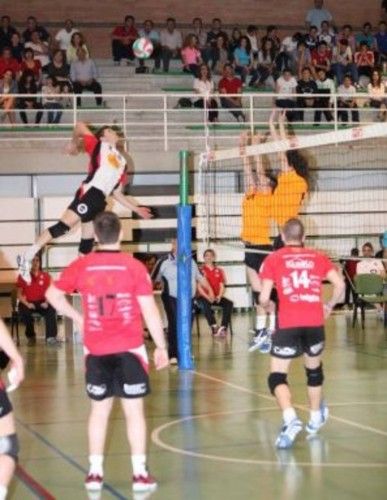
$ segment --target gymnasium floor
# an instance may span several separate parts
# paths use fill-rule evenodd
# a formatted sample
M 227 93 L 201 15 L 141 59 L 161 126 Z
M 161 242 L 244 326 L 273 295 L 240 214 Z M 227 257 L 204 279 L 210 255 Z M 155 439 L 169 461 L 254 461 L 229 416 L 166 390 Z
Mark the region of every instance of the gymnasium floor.
M 233 341 L 214 341 L 208 336 L 205 324 L 201 323 L 201 337 L 199 342 L 194 332 L 196 372 L 180 373 L 175 367 L 152 375 L 153 394 L 147 399 L 147 414 L 150 433 L 150 467 L 160 482 L 159 490 L 151 496 L 133 496 L 131 492 L 129 459 L 122 416 L 117 406 L 114 411 L 105 464 L 106 486 L 100 498 L 172 500 L 234 500 L 240 498 L 261 498 L 267 500 L 322 499 L 347 500 L 371 498 L 380 500 L 387 498 L 387 351 L 386 332 L 374 313 L 367 314 L 365 334 L 357 327 L 354 331 L 349 327 L 350 313 L 336 315 L 329 320 L 327 327 L 328 342 L 324 364 L 326 373 L 326 395 L 331 411 L 331 419 L 318 437 L 308 441 L 303 433 L 292 451 L 278 453 L 273 446 L 280 422 L 280 415 L 266 387 L 268 357 L 258 353 L 248 354 L 246 350 L 247 332 L 250 320 L 247 314 L 235 315 L 233 323 L 235 333 Z M 34 498 L 70 500 L 87 499 L 83 484 L 87 463 L 85 423 L 89 406 L 84 393 L 82 354 L 81 347 L 70 342 L 58 349 L 45 346 L 41 339 L 36 347 L 26 347 L 23 337 L 21 349 L 27 362 L 27 378 L 23 386 L 12 395 L 22 447 L 19 473 L 12 486 L 10 499 L 26 500 Z M 297 363 L 290 376 L 301 418 L 306 419 L 304 373 Z

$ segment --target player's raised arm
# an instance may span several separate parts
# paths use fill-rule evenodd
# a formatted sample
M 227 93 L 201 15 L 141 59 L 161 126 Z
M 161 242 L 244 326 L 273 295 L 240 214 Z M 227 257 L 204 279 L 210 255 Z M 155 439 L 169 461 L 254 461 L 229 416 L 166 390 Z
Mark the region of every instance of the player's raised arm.
M 240 151 L 243 159 L 244 171 L 244 193 L 249 194 L 255 192 L 256 188 L 256 181 L 253 170 L 251 164 L 250 157 L 246 157 L 246 148 L 248 144 L 249 136 L 245 131 L 240 134 L 239 143 Z
M 150 207 L 139 206 L 137 200 L 131 196 L 127 196 L 123 194 L 121 186 L 114 190 L 112 194 L 113 198 L 123 206 L 131 210 L 136 213 L 141 217 L 145 219 L 149 219 L 153 217 Z

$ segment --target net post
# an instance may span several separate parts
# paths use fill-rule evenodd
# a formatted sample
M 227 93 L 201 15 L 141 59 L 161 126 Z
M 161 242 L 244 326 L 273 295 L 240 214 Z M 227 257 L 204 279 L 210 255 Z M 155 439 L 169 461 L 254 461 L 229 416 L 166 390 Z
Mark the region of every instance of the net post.
M 192 370 L 194 367 L 192 357 L 191 335 L 192 317 L 192 295 L 191 284 L 192 268 L 191 235 L 192 207 L 189 203 L 188 197 L 189 193 L 189 153 L 187 150 L 179 151 L 180 173 L 180 203 L 178 207 L 177 255 L 177 276 L 178 280 L 177 293 L 177 337 L 179 358 L 178 356 L 179 368 L 182 370 Z

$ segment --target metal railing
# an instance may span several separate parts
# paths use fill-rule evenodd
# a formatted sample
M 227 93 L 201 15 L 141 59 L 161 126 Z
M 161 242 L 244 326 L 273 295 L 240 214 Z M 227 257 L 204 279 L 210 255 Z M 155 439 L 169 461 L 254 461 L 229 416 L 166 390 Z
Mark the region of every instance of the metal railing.
M 77 121 L 84 120 L 96 126 L 109 125 L 116 125 L 122 128 L 126 138 L 133 144 L 144 143 L 166 151 L 180 148 L 182 140 L 194 149 L 203 150 L 208 142 L 229 147 L 230 140 L 237 140 L 240 131 L 245 129 L 253 133 L 258 129 L 267 129 L 269 114 L 279 99 L 292 99 L 294 103 L 291 108 L 287 108 L 293 119 L 292 124 L 297 132 L 308 133 L 317 129 L 316 112 L 323 114 L 329 112 L 332 119 L 327 125 L 324 118 L 322 122 L 326 127 L 336 130 L 345 125 L 356 126 L 366 124 L 376 120 L 379 110 L 369 107 L 370 96 L 364 93 L 358 93 L 352 96 L 336 94 L 302 94 L 280 95 L 270 92 L 258 92 L 238 94 L 242 101 L 241 108 L 223 108 L 220 100 L 225 97 L 237 97 L 233 95 L 212 94 L 218 105 L 218 118 L 215 124 L 208 121 L 208 102 L 204 100 L 203 108 L 197 107 L 197 102 L 201 97 L 190 90 L 156 93 L 112 93 L 100 95 L 104 103 L 100 106 L 90 106 L 90 100 L 94 100 L 96 96 L 89 93 L 51 96 L 62 100 L 64 108 L 60 110 L 62 114 L 60 122 L 56 124 L 48 124 L 46 115 L 50 110 L 42 105 L 42 100 L 47 96 L 26 94 L 0 96 L 4 98 L 15 98 L 15 106 L 12 112 L 16 121 L 14 124 L 8 123 L 4 109 L 0 130 L 0 141 L 15 142 L 26 139 L 30 141 L 69 141 L 71 129 Z M 35 108 L 21 108 L 16 105 L 21 99 L 33 101 Z M 245 117 L 245 122 L 237 122 L 231 112 L 242 110 Z M 351 98 L 357 101 L 357 108 L 349 109 L 342 103 Z M 21 121 L 19 115 L 23 110 L 31 121 L 26 124 Z M 306 107 L 301 105 L 302 100 L 314 100 L 316 104 Z M 39 124 L 35 123 L 37 112 L 43 112 L 43 118 Z M 78 97 L 82 99 L 83 107 L 77 101 Z M 347 122 L 342 121 L 347 112 Z M 305 113 L 302 120 L 301 113 Z

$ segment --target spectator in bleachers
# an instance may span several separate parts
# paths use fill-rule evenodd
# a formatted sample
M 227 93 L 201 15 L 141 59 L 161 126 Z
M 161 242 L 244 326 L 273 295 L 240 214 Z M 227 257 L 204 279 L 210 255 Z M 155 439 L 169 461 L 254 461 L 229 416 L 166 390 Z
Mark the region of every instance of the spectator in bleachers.
M 296 104 L 295 98 L 291 94 L 295 94 L 297 86 L 297 81 L 289 70 L 285 69 L 280 77 L 276 80 L 276 92 L 278 96 L 275 101 L 276 107 L 286 110 L 286 117 L 289 122 L 293 122 L 296 117 L 295 113 L 292 111 Z
M 302 76 L 297 85 L 296 90 L 296 94 L 308 94 L 308 97 L 297 97 L 297 107 L 301 109 L 297 113 L 297 117 L 300 121 L 304 121 L 304 113 L 303 109 L 307 108 L 311 109 L 315 107 L 316 98 L 312 96 L 317 93 L 317 84 L 313 79 L 309 68 L 305 67 L 302 72 Z
M 345 74 L 350 74 L 354 83 L 358 83 L 358 77 L 357 66 L 354 64 L 352 51 L 347 39 L 343 38 L 339 40 L 338 45 L 333 48 L 332 63 L 332 71 L 336 78 L 336 81 L 338 85 L 342 84 Z
M 24 43 L 28 42 L 32 40 L 32 35 L 36 30 L 39 34 L 39 38 L 41 41 L 49 43 L 50 41 L 50 35 L 46 28 L 42 26 L 38 25 L 37 20 L 34 16 L 30 16 L 27 18 L 26 29 L 22 35 Z
M 255 59 L 258 55 L 258 54 L 260 46 L 258 33 L 258 29 L 256 25 L 247 25 L 246 35 L 249 40 L 252 55 Z
M 144 23 L 143 28 L 139 30 L 139 36 L 149 39 L 153 45 L 153 51 L 151 56 L 154 61 L 154 69 L 159 71 L 161 60 L 161 50 L 160 35 L 158 31 L 154 29 L 153 21 L 149 20 L 145 20 Z M 145 62 L 142 58 L 139 61 L 140 66 L 144 66 Z
M 24 124 L 28 124 L 28 116 L 27 112 L 31 112 L 33 110 L 37 110 L 35 116 L 34 123 L 39 124 L 41 120 L 43 113 L 40 108 L 41 108 L 41 104 L 40 100 L 36 96 L 40 89 L 39 85 L 36 80 L 34 72 L 31 70 L 26 69 L 22 74 L 18 84 L 18 90 L 19 94 L 28 94 L 28 96 L 23 96 L 18 99 L 18 106 L 20 110 L 20 116 Z
M 182 36 L 180 31 L 176 29 L 176 22 L 174 18 L 167 18 L 166 29 L 161 30 L 161 42 L 162 50 L 163 72 L 169 72 L 170 60 L 173 58 L 180 58 L 180 51 L 182 47 Z
M 320 44 L 320 42 L 324 42 L 327 44 L 328 48 L 332 48 L 334 46 L 335 40 L 335 35 L 332 29 L 331 29 L 328 21 L 323 21 L 321 24 L 321 28 L 318 34 L 318 40 Z
M 241 80 L 234 75 L 233 66 L 229 63 L 224 65 L 223 76 L 218 85 L 220 96 L 221 107 L 228 109 L 232 115 L 236 118 L 237 121 L 241 120 L 243 123 L 245 120 L 245 116 L 242 110 L 242 101 L 241 96 L 232 96 L 228 94 L 241 94 L 242 88 Z
M 377 47 L 376 45 L 376 41 L 374 36 L 372 33 L 372 26 L 369 22 L 365 22 L 367 23 L 364 23 L 362 32 L 356 35 L 355 39 L 356 41 L 356 46 L 357 50 L 360 50 L 362 44 L 366 44 L 369 50 L 375 51 Z
M 34 59 L 34 52 L 32 48 L 28 48 L 24 50 L 24 55 L 23 59 L 21 63 L 21 73 L 28 72 L 32 72 L 37 83 L 40 83 L 42 79 L 42 68 L 41 63 L 39 59 Z
M 15 99 L 14 95 L 18 93 L 18 88 L 17 83 L 14 77 L 12 70 L 7 69 L 4 73 L 0 82 L 0 106 L 4 111 L 4 120 L 8 119 L 10 124 L 14 124 L 16 120 L 14 111 L 15 105 Z
M 145 256 L 143 262 L 150 276 L 152 273 L 156 265 L 157 261 L 157 256 L 154 254 L 148 254 L 146 255 Z
M 315 25 L 311 26 L 308 33 L 305 37 L 304 41 L 306 46 L 309 50 L 310 51 L 317 49 L 319 43 L 318 36 L 318 29 Z
M 11 35 L 11 39 L 9 47 L 10 47 L 12 56 L 14 58 L 20 63 L 21 63 L 23 56 L 24 50 L 24 46 L 21 40 L 20 36 L 18 32 L 16 32 Z
M 17 31 L 11 24 L 11 20 L 9 16 L 4 14 L 1 18 L 0 23 L 0 51 L 1 51 L 5 48 L 3 47 L 7 47 L 11 46 L 11 39 L 13 34 L 18 32 Z
M 283 69 L 288 69 L 292 71 L 292 72 L 296 72 L 297 68 L 297 63 L 296 65 L 297 57 L 297 49 L 298 45 L 303 39 L 302 33 L 296 32 L 291 36 L 287 36 L 282 40 L 281 45 L 280 51 L 277 57 L 277 69 L 282 73 Z
M 362 247 L 362 255 L 364 258 L 357 263 L 356 270 L 356 274 L 377 274 L 384 278 L 386 276 L 386 272 L 382 261 L 374 256 L 374 250 L 373 246 L 370 242 L 366 242 Z
M 378 64 L 386 66 L 387 60 L 387 31 L 386 22 L 383 21 L 379 23 L 379 28 L 378 32 L 375 36 L 376 43 L 378 56 Z
M 354 61 L 356 65 L 358 73 L 359 79 L 359 85 L 366 88 L 371 78 L 372 73 L 375 64 L 374 53 L 371 49 L 369 49 L 367 44 L 364 41 L 360 46 L 359 50 L 355 53 L 354 57 Z
M 261 42 L 261 47 L 264 45 L 267 40 L 271 40 L 276 51 L 278 52 L 280 49 L 281 45 L 281 41 L 279 37 L 278 36 L 278 27 L 275 25 L 269 25 L 267 27 L 265 36 L 262 37 Z
M 378 119 L 380 121 L 385 121 L 387 117 L 387 106 L 386 91 L 381 72 L 377 70 L 373 70 L 371 77 L 371 80 L 367 87 L 368 93 L 370 97 L 370 105 L 371 107 L 379 110 Z
M 79 32 L 75 32 L 71 37 L 70 44 L 67 50 L 66 55 L 66 59 L 67 63 L 71 65 L 71 63 L 78 60 L 78 56 L 77 53 L 78 49 L 82 48 L 85 52 L 88 58 L 90 56 L 89 51 L 84 38 L 83 34 Z
M 224 36 L 218 36 L 216 43 L 216 46 L 213 53 L 214 58 L 211 64 L 211 68 L 214 74 L 221 75 L 223 74 L 223 69 L 225 65 L 229 63 L 229 55 L 228 50 L 225 44 Z
M 303 40 L 301 40 L 298 44 L 297 48 L 296 57 L 296 61 L 297 71 L 296 73 L 298 78 L 301 78 L 303 68 L 308 67 L 312 72 L 312 68 L 311 55 L 310 51 Z M 283 68 L 286 69 L 290 69 L 288 68 Z
M 183 47 L 181 51 L 181 55 L 183 63 L 183 72 L 190 73 L 195 77 L 198 73 L 198 68 L 202 61 L 201 58 L 201 53 L 198 47 L 198 41 L 196 35 L 190 34 L 186 38 L 184 42 Z
M 134 56 L 132 48 L 134 42 L 139 36 L 138 32 L 135 25 L 135 18 L 131 15 L 127 15 L 124 20 L 124 24 L 116 27 L 111 34 L 112 44 L 112 52 L 114 64 L 119 65 L 122 59 L 126 60 L 127 64 L 134 60 Z
M 202 54 L 206 47 L 207 38 L 207 34 L 203 28 L 203 23 L 201 18 L 199 17 L 195 17 L 192 22 L 192 28 L 193 28 L 191 32 L 197 37 L 198 43 L 198 47 Z
M 217 43 L 217 37 L 222 36 L 224 40 L 224 45 L 227 46 L 228 42 L 228 36 L 226 32 L 222 28 L 221 20 L 218 18 L 213 18 L 210 31 L 207 32 L 206 47 L 203 53 L 203 59 L 205 63 L 209 64 L 211 60 L 213 65 L 216 60 L 215 57 L 215 51 Z
M 356 50 L 356 42 L 355 37 L 353 34 L 353 30 L 351 25 L 347 24 L 343 26 L 342 31 L 336 38 L 336 44 L 340 43 L 340 41 L 344 39 L 348 41 L 348 45 L 351 49 L 353 55 L 355 54 Z
M 338 119 L 345 123 L 349 122 L 348 121 L 348 110 L 352 111 L 351 112 L 351 118 L 353 123 L 359 123 L 359 115 L 357 102 L 356 97 L 356 89 L 352 82 L 351 78 L 348 74 L 344 78 L 343 82 L 338 88 L 338 93 L 340 96 L 338 99 Z
M 258 53 L 257 64 L 256 71 L 253 71 L 253 75 L 250 81 L 250 86 L 255 85 L 263 85 L 272 89 L 273 90 L 275 89 L 276 67 L 276 62 L 277 54 L 275 46 L 273 44 L 272 39 L 266 39 Z
M 229 58 L 231 62 L 234 62 L 234 51 L 239 47 L 241 38 L 242 38 L 242 33 L 240 29 L 235 27 L 232 31 L 231 36 L 227 44 L 229 53 Z
M 6 71 L 10 70 L 15 78 L 17 78 L 20 72 L 20 64 L 12 55 L 11 48 L 7 47 L 3 49 L 0 59 L 0 79 L 3 77 Z
M 305 23 L 308 30 L 311 26 L 316 26 L 319 30 L 323 21 L 327 21 L 331 25 L 333 25 L 333 17 L 329 10 L 325 9 L 323 5 L 324 4 L 323 0 L 314 0 L 314 8 L 309 9 L 306 15 Z
M 101 84 L 97 81 L 98 75 L 96 66 L 93 60 L 89 57 L 87 57 L 87 53 L 83 48 L 79 48 L 77 52 L 78 60 L 72 61 L 70 68 L 70 76 L 73 88 L 75 94 L 80 94 L 86 91 L 90 91 L 96 94 L 96 100 L 97 106 L 102 106 L 102 89 Z M 77 105 L 81 106 L 81 98 L 77 96 Z
M 311 54 L 312 62 L 312 72 L 313 78 L 317 79 L 317 73 L 319 69 L 323 69 L 330 78 L 331 74 L 331 65 L 332 53 L 328 48 L 326 42 L 320 42 L 317 48 L 313 50 Z
M 48 66 L 46 71 L 48 76 L 55 79 L 61 91 L 70 91 L 72 87 L 70 79 L 70 66 L 66 62 L 63 50 L 57 49 L 53 54 L 51 63 Z
M 25 43 L 25 49 L 29 48 L 33 50 L 34 59 L 40 62 L 41 66 L 43 70 L 47 67 L 50 61 L 49 50 L 49 46 L 47 41 L 43 41 L 40 37 L 40 32 L 36 30 L 31 33 L 30 40 Z
M 211 76 L 208 66 L 205 64 L 201 64 L 199 68 L 198 76 L 194 80 L 193 89 L 200 97 L 198 100 L 194 101 L 194 107 L 200 108 L 204 108 L 205 102 L 208 110 L 208 120 L 212 123 L 218 121 L 218 106 L 215 98 L 211 97 L 214 91 L 214 83 Z
M 248 38 L 243 35 L 240 39 L 238 47 L 233 52 L 235 72 L 241 77 L 242 83 L 244 85 L 247 77 L 253 70 L 252 60 L 249 42 Z
M 57 345 L 57 319 L 55 309 L 46 301 L 45 294 L 51 282 L 51 276 L 42 270 L 40 257 L 37 255 L 32 259 L 31 276 L 31 283 L 27 284 L 19 275 L 17 282 L 17 286 L 19 305 L 19 312 L 21 320 L 25 325 L 25 334 L 27 338 L 27 343 L 30 347 L 36 344 L 36 334 L 34 328 L 34 324 L 33 313 L 38 314 L 44 317 L 46 330 L 45 333 L 46 343 L 49 345 Z
M 71 38 L 73 34 L 78 32 L 79 30 L 74 27 L 74 22 L 70 19 L 66 19 L 63 28 L 58 31 L 55 36 L 55 42 L 57 43 L 57 47 L 65 54 L 71 43 Z
M 332 105 L 332 97 L 326 96 L 321 95 L 316 101 L 316 108 L 314 119 L 314 126 L 319 126 L 321 121 L 321 116 L 323 112 L 327 122 L 333 122 L 333 115 L 330 109 Z M 334 94 L 336 91 L 335 85 L 332 79 L 327 77 L 326 73 L 324 69 L 319 69 L 317 73 L 317 78 L 316 82 L 319 95 L 320 94 Z
M 47 112 L 47 124 L 56 124 L 60 123 L 62 115 L 63 106 L 61 97 L 56 96 L 61 93 L 60 87 L 55 77 L 48 76 L 45 80 L 45 82 L 42 88 L 42 101 L 43 107 Z
M 233 306 L 233 302 L 224 296 L 225 291 L 226 279 L 224 271 L 216 265 L 216 258 L 214 250 L 208 248 L 204 253 L 204 265 L 200 267 L 200 271 L 207 281 L 209 286 L 198 280 L 197 287 L 198 295 L 197 302 L 198 306 L 203 312 L 214 337 L 225 337 L 230 323 Z M 222 310 L 222 316 L 221 325 L 218 327 L 212 306 L 219 306 Z

